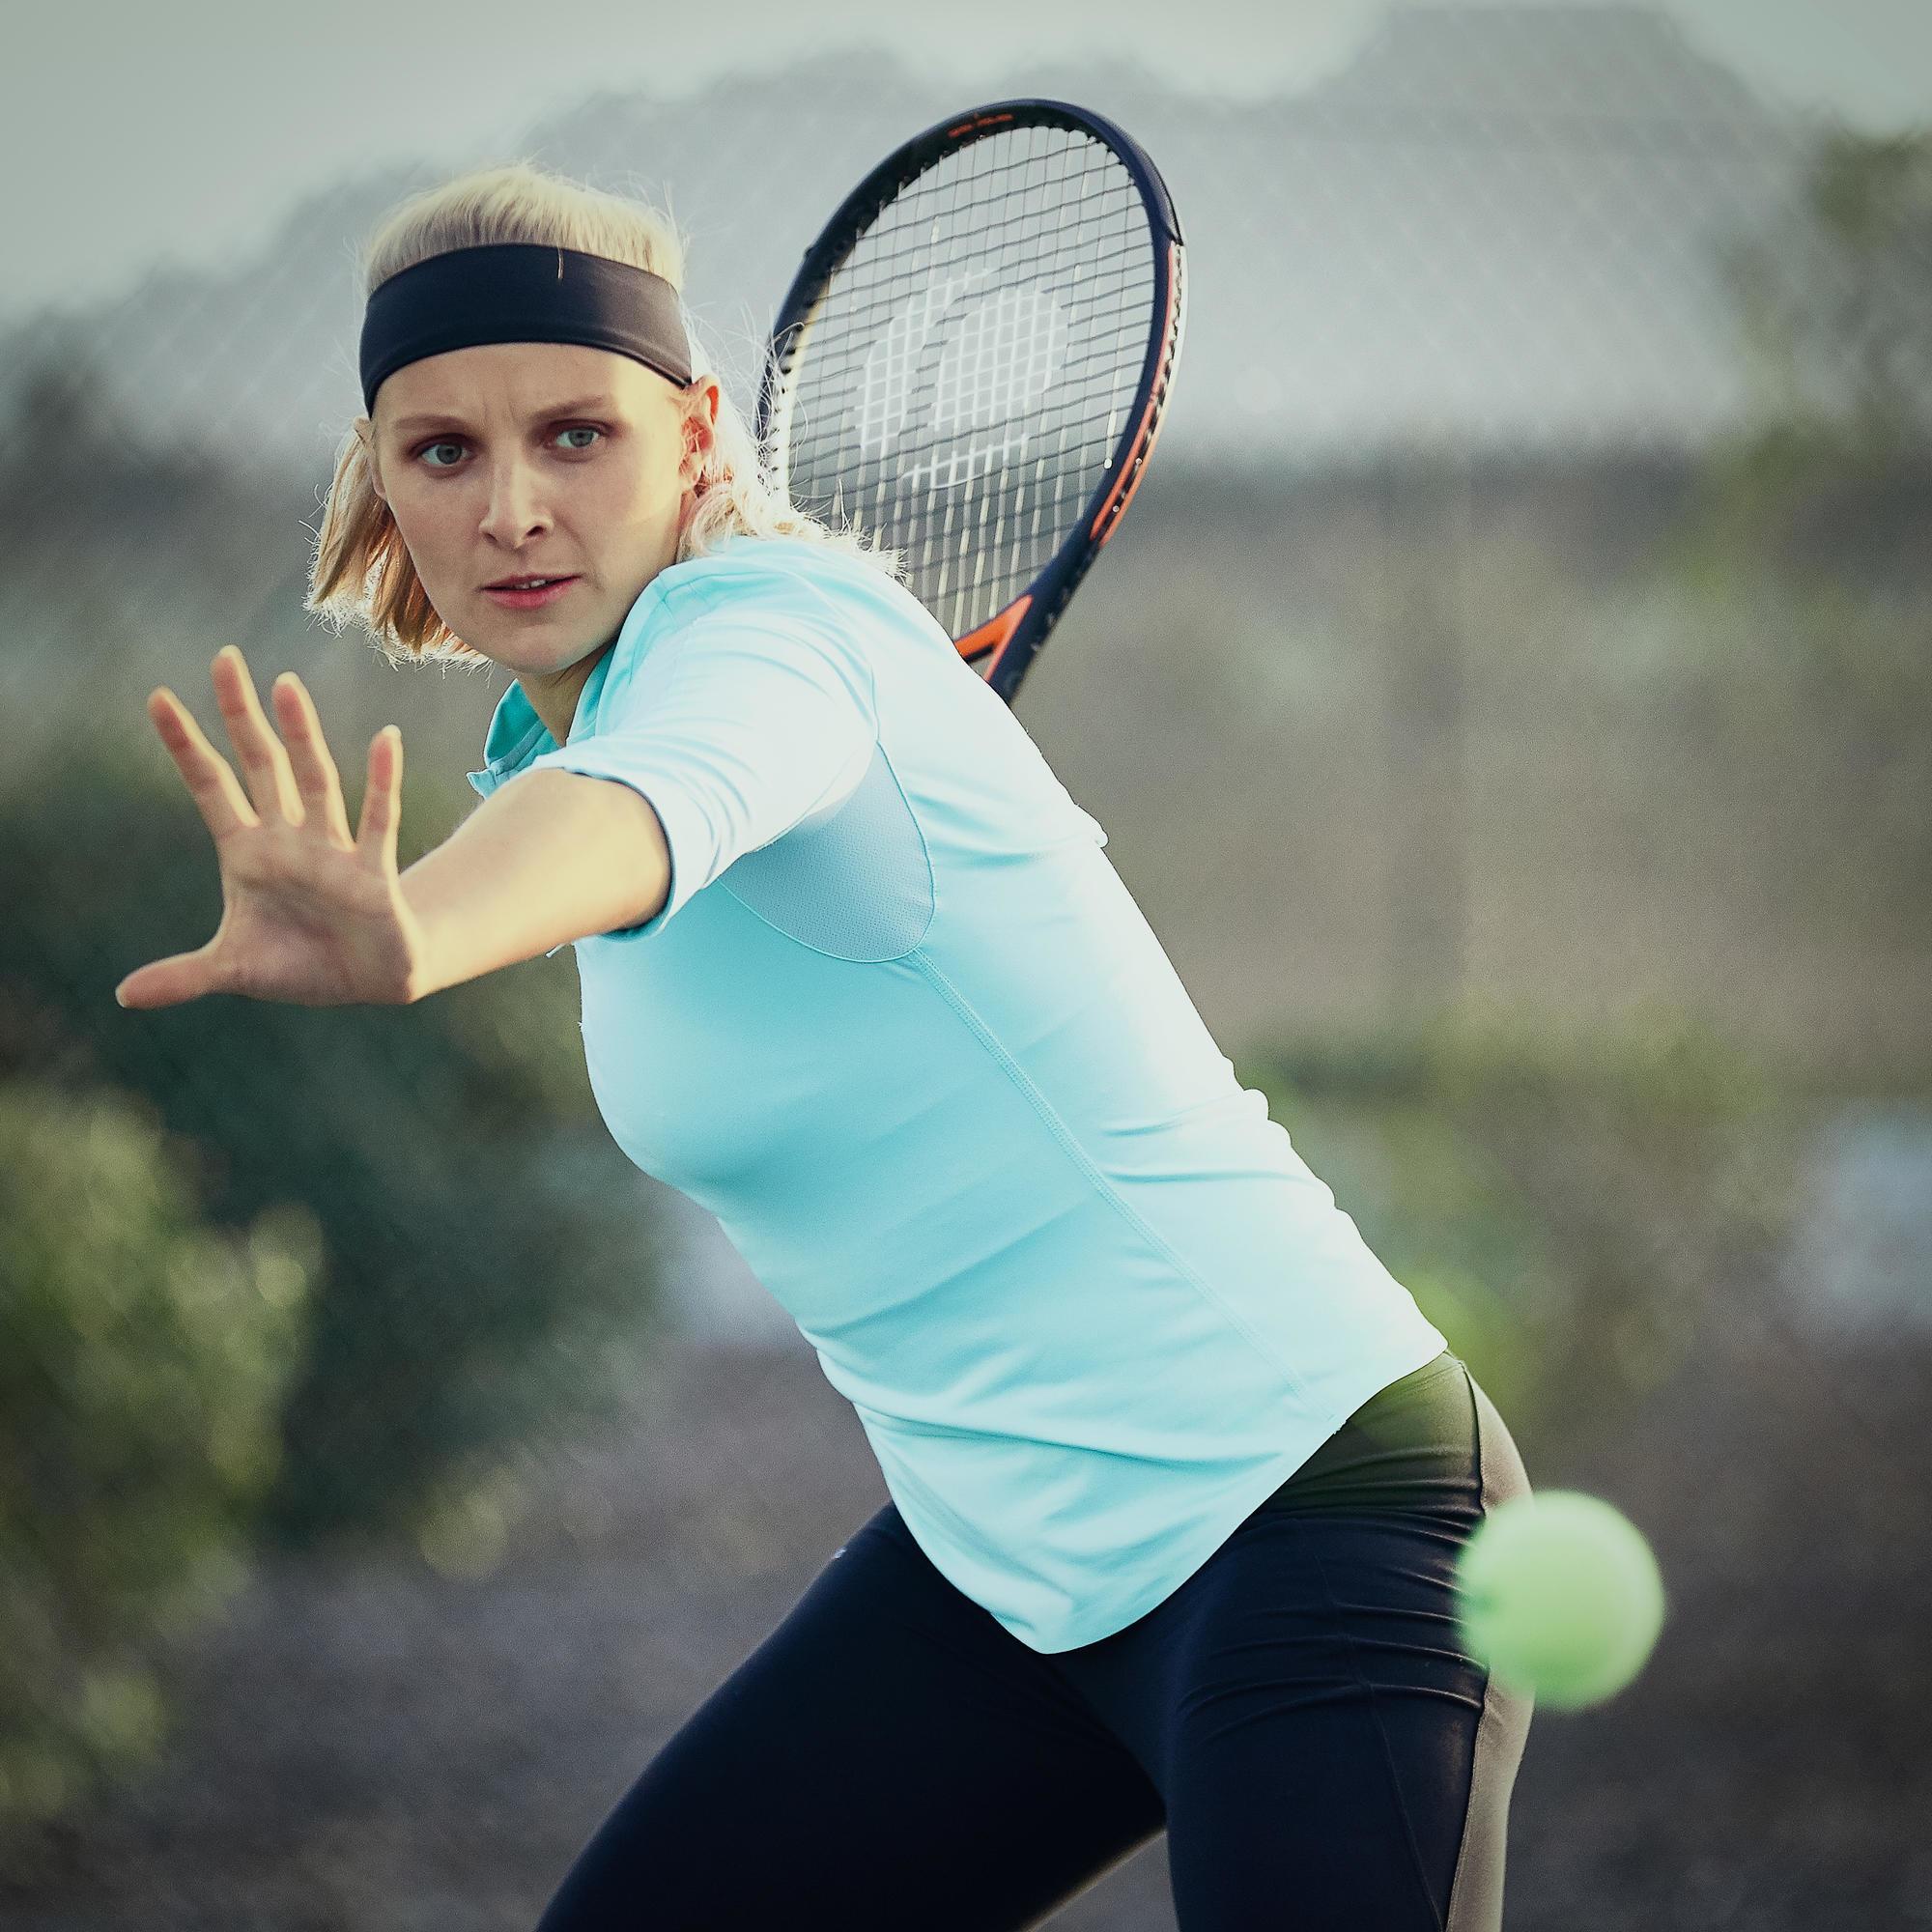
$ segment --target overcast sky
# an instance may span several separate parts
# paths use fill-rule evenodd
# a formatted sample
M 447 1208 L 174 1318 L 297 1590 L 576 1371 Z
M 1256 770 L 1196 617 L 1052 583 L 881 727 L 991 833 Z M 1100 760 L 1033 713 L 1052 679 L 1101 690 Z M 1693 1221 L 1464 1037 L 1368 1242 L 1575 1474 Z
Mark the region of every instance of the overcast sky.
M 1134 59 L 1183 92 L 1249 99 L 1296 92 L 1344 65 L 1387 11 L 1386 0 L 1115 0 L 1100 14 L 1058 0 L 975 0 L 970 8 L 861 0 L 805 14 L 788 0 L 727 0 L 718 7 L 659 9 L 636 0 L 333 0 L 322 5 L 72 0 L 16 10 L 0 68 L 0 153 L 9 182 L 0 321 L 51 304 L 79 306 L 124 291 L 154 264 L 230 261 L 262 242 L 293 200 L 348 173 L 420 161 L 468 165 L 493 142 L 514 140 L 535 118 L 591 93 L 690 94 L 714 77 L 844 46 L 891 49 L 909 65 L 970 95 L 988 81 L 1024 88 L 1026 63 L 1068 60 L 1103 23 L 1111 54 Z M 1875 132 L 1932 124 L 1932 0 L 1654 0 L 1693 43 L 1738 71 L 1770 102 L 1831 109 Z

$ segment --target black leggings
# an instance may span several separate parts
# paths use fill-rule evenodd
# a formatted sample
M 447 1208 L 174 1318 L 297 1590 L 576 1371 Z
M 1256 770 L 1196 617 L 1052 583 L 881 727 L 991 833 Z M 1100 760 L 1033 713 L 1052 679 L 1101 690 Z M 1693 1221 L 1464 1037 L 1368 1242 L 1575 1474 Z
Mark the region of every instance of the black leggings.
M 790 1611 L 651 1760 L 574 1861 L 537 1932 L 684 1932 L 818 1927 L 853 1932 L 1001 1932 L 1038 1924 L 1164 1829 L 1180 1932 L 1497 1932 L 1501 1922 L 1506 1814 L 1533 1707 L 1468 1656 L 1456 1622 L 1452 1566 L 1484 1513 L 1530 1489 L 1519 1452 L 1499 1415 L 1452 1351 L 1368 1402 L 1169 1598 L 1118 1634 L 1065 1653 L 1037 1654 L 940 1575 L 889 1502 L 829 1561 Z

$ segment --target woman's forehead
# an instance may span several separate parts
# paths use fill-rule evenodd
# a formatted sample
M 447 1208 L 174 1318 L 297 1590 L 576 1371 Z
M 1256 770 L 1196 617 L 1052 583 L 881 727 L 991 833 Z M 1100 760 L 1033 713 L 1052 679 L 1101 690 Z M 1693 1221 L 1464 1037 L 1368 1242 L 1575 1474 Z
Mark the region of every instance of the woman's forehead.
M 407 428 L 406 418 L 416 412 L 449 417 L 487 413 L 524 419 L 599 404 L 639 406 L 649 400 L 649 382 L 669 386 L 637 359 L 583 344 L 506 342 L 465 346 L 405 364 L 384 381 L 378 399 L 384 418 Z

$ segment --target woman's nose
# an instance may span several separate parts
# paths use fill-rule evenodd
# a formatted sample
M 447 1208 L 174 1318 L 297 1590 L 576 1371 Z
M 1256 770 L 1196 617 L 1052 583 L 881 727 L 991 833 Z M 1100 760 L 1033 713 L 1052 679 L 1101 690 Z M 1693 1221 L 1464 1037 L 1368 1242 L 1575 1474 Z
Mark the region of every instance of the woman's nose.
M 492 534 L 500 537 L 514 533 L 520 535 L 533 524 L 543 522 L 543 509 L 538 497 L 537 478 L 526 465 L 515 463 L 491 471 L 489 498 L 483 527 Z

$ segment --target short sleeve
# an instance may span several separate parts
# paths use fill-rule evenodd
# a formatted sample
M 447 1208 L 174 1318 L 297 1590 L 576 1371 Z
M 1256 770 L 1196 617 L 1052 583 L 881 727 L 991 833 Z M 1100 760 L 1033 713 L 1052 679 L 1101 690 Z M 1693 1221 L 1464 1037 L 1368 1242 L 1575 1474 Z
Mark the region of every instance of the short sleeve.
M 867 774 L 878 737 L 875 691 L 862 656 L 811 618 L 713 611 L 654 644 L 633 664 L 612 661 L 591 732 L 531 760 L 526 770 L 558 769 L 626 783 L 649 801 L 663 827 L 672 867 L 668 896 L 654 919 L 602 936 L 625 940 L 651 935 L 741 856 L 770 843 L 803 821 L 822 817 L 850 796 Z

